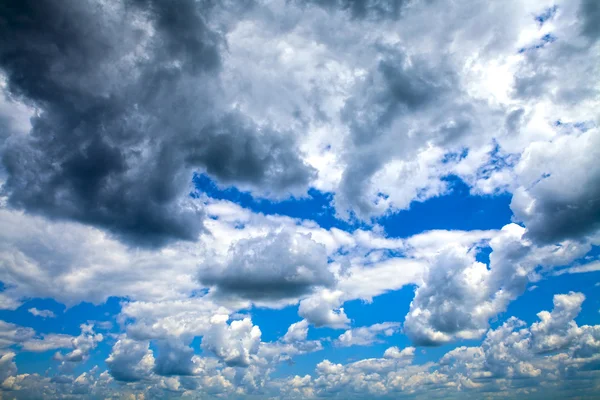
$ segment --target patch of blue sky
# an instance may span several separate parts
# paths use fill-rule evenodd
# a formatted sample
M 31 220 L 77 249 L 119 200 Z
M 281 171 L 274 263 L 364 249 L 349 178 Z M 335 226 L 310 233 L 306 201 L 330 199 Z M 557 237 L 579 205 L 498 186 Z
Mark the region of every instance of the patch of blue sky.
M 73 371 L 88 371 L 95 365 L 104 365 L 104 361 L 108 356 L 112 347 L 110 340 L 109 332 L 118 332 L 118 326 L 113 318 L 121 311 L 121 298 L 110 297 L 105 303 L 97 305 L 84 302 L 69 308 L 51 299 L 31 299 L 15 310 L 0 310 L 0 320 L 34 329 L 38 335 L 53 333 L 77 336 L 81 333 L 80 325 L 86 323 L 95 323 L 95 331 L 104 334 L 104 341 L 100 343 L 96 349 L 91 352 L 88 361 L 81 363 L 73 363 Z M 71 350 L 65 349 L 56 349 L 40 353 L 22 351 L 17 353 L 16 359 L 19 366 L 20 373 L 32 373 L 45 374 L 46 370 L 58 368 L 59 363 L 52 358 L 57 351 L 64 354 Z M 41 310 L 51 310 L 57 316 L 54 318 L 43 318 L 32 314 L 28 311 L 31 307 Z M 100 322 L 111 322 L 111 328 L 104 327 Z
M 558 10 L 558 6 L 554 5 L 551 7 L 549 7 L 539 14 L 534 17 L 535 21 L 539 23 L 540 28 L 545 23 L 553 18 L 556 14 Z
M 471 195 L 469 186 L 456 176 L 449 176 L 443 179 L 449 183 L 450 191 L 445 195 L 429 199 L 423 202 L 413 202 L 408 209 L 397 212 L 375 219 L 374 222 L 382 226 L 389 237 L 406 237 L 433 229 L 498 229 L 511 221 L 510 195 L 503 193 L 492 196 Z M 307 198 L 294 198 L 278 202 L 264 199 L 256 199 L 249 193 L 240 191 L 235 188 L 219 188 L 215 182 L 204 174 L 199 174 L 194 177 L 194 183 L 197 190 L 213 198 L 231 201 L 254 212 L 271 215 L 275 214 L 314 221 L 326 230 L 333 227 L 349 231 L 359 228 L 369 229 L 369 225 L 343 221 L 337 218 L 331 205 L 332 195 L 313 189 L 309 190 Z M 496 165 L 512 163 L 509 156 L 497 155 Z
M 518 53 L 526 53 L 524 52 L 540 49 L 558 40 L 558 37 L 551 33 L 548 33 L 541 37 L 539 41 L 532 45 L 527 47 L 523 47 L 519 49 Z
M 555 121 L 554 126 L 567 131 L 567 133 L 572 130 L 575 129 L 582 132 L 586 132 L 590 129 L 594 128 L 597 124 L 593 121 L 586 121 L 566 122 L 559 119 Z
M 196 190 L 212 198 L 220 200 L 228 200 L 254 212 L 269 215 L 282 215 L 294 218 L 313 220 L 323 228 L 328 229 L 334 227 L 349 231 L 365 225 L 357 222 L 348 222 L 337 218 L 331 203 L 334 196 L 330 193 L 325 193 L 315 189 L 310 189 L 305 197 L 291 198 L 280 201 L 265 199 L 257 199 L 248 192 L 242 191 L 234 187 L 221 187 L 206 174 L 194 174 L 193 181 Z M 193 192 L 192 197 L 197 196 Z
M 294 306 L 288 306 L 281 309 L 271 309 L 254 307 L 249 312 L 252 318 L 252 322 L 260 327 L 262 335 L 261 336 L 261 341 L 270 342 L 278 340 L 286 333 L 289 326 L 301 320 L 301 317 L 298 316 L 298 306 Z M 310 329 L 315 329 L 311 327 Z
M 582 310 L 576 320 L 579 325 L 592 324 L 597 324 L 600 307 L 600 289 L 594 285 L 600 281 L 600 271 L 577 274 L 565 274 L 558 276 L 550 276 L 538 282 L 533 283 L 538 287 L 535 290 L 527 291 L 514 301 L 510 303 L 506 311 L 499 316 L 496 321 L 492 321 L 492 327 L 498 326 L 511 316 L 515 316 L 529 324 L 540 321 L 536 314 L 543 310 L 550 311 L 553 309 L 553 296 L 556 294 L 566 294 L 570 292 L 581 292 L 587 297 L 582 306 Z
M 424 202 L 413 202 L 408 210 L 404 210 L 381 218 L 377 221 L 385 230 L 390 237 L 407 237 L 430 230 L 439 229 L 457 230 L 498 229 L 511 222 L 512 213 L 510 207 L 511 195 L 506 193 L 494 195 L 472 195 L 469 186 L 458 177 L 450 176 L 445 179 L 450 186 L 450 191 L 445 195 L 429 199 Z

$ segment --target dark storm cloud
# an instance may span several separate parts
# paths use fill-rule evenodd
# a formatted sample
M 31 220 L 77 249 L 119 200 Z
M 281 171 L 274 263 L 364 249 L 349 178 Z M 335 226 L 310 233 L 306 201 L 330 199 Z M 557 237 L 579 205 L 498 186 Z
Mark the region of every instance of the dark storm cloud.
M 8 176 L 5 188 L 12 206 L 52 217 L 72 219 L 106 228 L 136 244 L 159 245 L 171 239 L 194 239 L 202 229 L 201 213 L 180 205 L 193 168 L 203 169 L 220 180 L 269 188 L 272 193 L 305 187 L 314 172 L 300 160 L 294 140 L 288 135 L 266 127 L 260 127 L 235 111 L 227 111 L 218 84 L 224 39 L 207 26 L 213 6 L 191 0 L 174 3 L 158 0 L 125 0 L 120 2 L 29 0 L 8 0 L 0 4 L 0 69 L 6 75 L 9 94 L 38 109 L 29 136 L 15 135 L 6 139 L 2 160 Z

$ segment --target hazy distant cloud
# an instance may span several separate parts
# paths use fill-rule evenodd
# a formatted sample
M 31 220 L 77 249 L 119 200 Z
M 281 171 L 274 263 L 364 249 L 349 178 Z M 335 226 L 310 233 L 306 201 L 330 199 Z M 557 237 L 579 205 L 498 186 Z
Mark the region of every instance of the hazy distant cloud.
M 55 318 L 56 314 L 50 310 L 40 310 L 36 308 L 31 308 L 27 310 L 29 311 L 28 312 L 35 316 L 38 316 L 44 318 Z
M 391 336 L 400 330 L 400 323 L 384 322 L 365 327 L 354 328 L 341 334 L 335 342 L 336 345 L 341 347 L 360 346 L 368 346 L 383 340 L 387 337 Z

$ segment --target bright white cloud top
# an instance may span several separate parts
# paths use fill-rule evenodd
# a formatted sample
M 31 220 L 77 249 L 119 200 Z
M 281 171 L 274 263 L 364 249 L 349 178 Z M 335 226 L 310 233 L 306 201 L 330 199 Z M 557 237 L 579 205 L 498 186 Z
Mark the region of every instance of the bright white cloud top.
M 600 78 L 600 2 L 593 0 L 442 1 L 438 0 L 4 0 L 0 6 L 0 398 L 396 399 L 401 398 L 593 398 L 600 390 Z

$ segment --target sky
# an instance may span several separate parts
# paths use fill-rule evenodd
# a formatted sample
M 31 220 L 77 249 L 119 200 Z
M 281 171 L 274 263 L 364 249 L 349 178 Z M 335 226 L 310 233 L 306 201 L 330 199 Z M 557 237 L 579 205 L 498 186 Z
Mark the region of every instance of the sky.
M 397 399 L 595 399 L 600 391 L 600 82 L 600 3 L 593 0 L 5 0 L 0 3 L 0 399 Z

